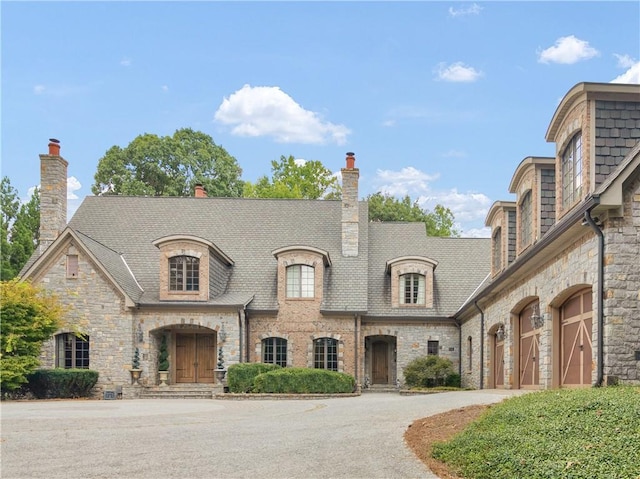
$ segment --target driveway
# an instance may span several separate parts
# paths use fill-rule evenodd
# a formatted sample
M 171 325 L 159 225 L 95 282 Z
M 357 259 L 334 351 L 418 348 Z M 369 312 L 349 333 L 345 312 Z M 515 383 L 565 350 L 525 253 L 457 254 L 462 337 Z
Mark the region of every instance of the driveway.
M 1 406 L 1 475 L 3 479 L 20 478 L 206 478 L 436 478 L 404 444 L 403 433 L 413 420 L 468 405 L 494 403 L 519 392 L 502 390 L 485 390 L 409 396 L 385 393 L 367 393 L 359 397 L 311 400 L 137 400 L 100 401 L 96 400 L 3 402 Z

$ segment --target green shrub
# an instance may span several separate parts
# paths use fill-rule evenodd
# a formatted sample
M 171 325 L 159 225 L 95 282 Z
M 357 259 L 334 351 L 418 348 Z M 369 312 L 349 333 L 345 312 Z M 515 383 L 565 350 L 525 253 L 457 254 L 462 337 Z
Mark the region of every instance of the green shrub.
M 89 397 L 92 389 L 98 381 L 98 372 L 93 370 L 83 369 L 58 369 L 43 369 L 37 370 L 27 376 L 28 382 L 28 388 L 36 398 L 42 399 L 55 398 L 68 398 Z
M 352 393 L 355 389 L 355 379 L 348 374 L 320 369 L 302 368 L 285 368 L 264 373 L 257 376 L 254 380 L 254 384 L 252 392 L 261 393 L 297 394 L 318 393 L 323 393 L 327 394 L 340 393 Z
M 417 358 L 410 362 L 404 369 L 405 383 L 410 387 L 431 387 L 448 385 L 447 382 L 449 377 L 455 374 L 452 362 L 448 359 L 435 355 L 430 355 Z M 456 381 L 460 382 L 459 374 Z
M 250 392 L 253 386 L 254 378 L 260 374 L 277 369 L 281 369 L 280 365 L 260 363 L 242 363 L 229 366 L 226 377 L 227 379 L 227 385 L 230 393 L 243 393 Z
M 168 355 L 169 357 L 167 342 L 166 335 L 163 335 L 162 338 L 159 350 L 158 363 L 158 371 L 169 371 L 169 365 Z
M 448 375 L 445 380 L 445 387 L 461 388 L 461 378 L 460 374 L 454 373 L 449 375 Z

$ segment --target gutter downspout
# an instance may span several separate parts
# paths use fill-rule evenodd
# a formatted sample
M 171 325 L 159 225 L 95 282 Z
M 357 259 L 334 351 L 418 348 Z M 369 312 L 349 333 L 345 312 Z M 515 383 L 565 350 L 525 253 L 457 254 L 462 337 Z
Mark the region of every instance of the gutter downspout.
M 241 309 L 238 309 L 238 314 L 239 336 L 239 350 L 240 354 L 239 361 L 240 363 L 244 362 L 242 357 L 243 353 L 243 323 L 242 318 L 243 320 L 243 314 L 245 310 Z
M 358 317 L 357 313 L 354 317 L 354 347 L 355 369 L 355 381 L 356 387 L 359 387 L 358 376 L 359 378 L 358 369 L 358 344 L 359 338 Z
M 477 299 L 474 303 L 476 308 L 480 313 L 481 317 L 480 332 L 480 365 L 481 363 L 480 372 L 480 389 L 484 389 L 484 335 L 485 321 L 484 312 L 478 305 Z
M 604 320 L 603 308 L 604 288 L 604 250 L 605 246 L 603 233 L 594 220 L 591 215 L 592 207 L 585 212 L 584 217 L 587 222 L 595 232 L 598 238 L 598 274 L 597 303 L 597 323 L 598 327 L 597 336 L 597 377 L 595 386 L 599 387 L 603 385 L 604 379 Z
M 458 328 L 458 333 L 459 338 L 458 345 L 458 350 L 459 362 L 458 373 L 462 381 L 462 338 L 461 333 L 462 335 L 461 326 L 461 321 L 458 321 L 455 317 L 453 318 L 455 323 Z
M 246 342 L 245 341 L 246 347 L 245 355 L 246 361 L 247 362 L 251 362 L 250 357 L 249 345 L 250 325 L 249 317 L 248 313 L 245 308 L 245 332 L 246 338 L 245 336 Z

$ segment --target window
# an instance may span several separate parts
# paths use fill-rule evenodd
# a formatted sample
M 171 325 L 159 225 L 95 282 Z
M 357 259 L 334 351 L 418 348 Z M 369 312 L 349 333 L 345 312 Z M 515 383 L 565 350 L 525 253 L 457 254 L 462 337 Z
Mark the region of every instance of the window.
M 287 364 L 287 340 L 283 338 L 273 337 L 263 339 L 262 343 L 263 363 L 276 364 L 285 368 Z
M 314 368 L 331 370 L 334 371 L 338 371 L 338 340 L 331 338 L 321 338 L 314 341 Z
M 72 333 L 66 333 L 56 336 L 56 349 L 57 353 L 56 362 L 56 367 L 68 369 L 71 368 L 76 368 L 89 369 L 89 337 L 79 337 Z
M 66 274 L 67 278 L 78 278 L 78 255 L 67 255 L 66 260 L 67 258 L 66 267 Z
M 425 278 L 422 274 L 412 273 L 400 275 L 400 296 L 401 304 L 425 304 Z
M 314 298 L 314 268 L 306 265 L 293 265 L 286 268 L 286 296 L 289 298 Z
M 520 206 L 520 244 L 521 248 L 528 246 L 532 240 L 532 195 L 530 189 L 523 197 Z
M 579 199 L 581 195 L 582 177 L 582 154 L 581 133 L 579 132 L 570 141 L 562 155 L 562 200 L 564 209 L 570 207 L 575 201 Z
M 502 268 L 502 243 L 501 245 L 502 235 L 501 228 L 497 228 L 493 237 L 493 268 L 495 273 L 499 272 Z
M 169 287 L 170 291 L 199 291 L 199 259 L 191 256 L 176 256 L 169 259 Z
M 430 355 L 438 355 L 439 353 L 439 341 L 433 341 L 429 340 L 427 344 L 427 354 Z

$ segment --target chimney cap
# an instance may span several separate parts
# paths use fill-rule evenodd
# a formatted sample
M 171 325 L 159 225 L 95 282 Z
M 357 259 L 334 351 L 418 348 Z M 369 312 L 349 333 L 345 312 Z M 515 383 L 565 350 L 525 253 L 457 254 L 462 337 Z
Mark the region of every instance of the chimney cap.
M 346 155 L 347 156 L 355 156 L 355 153 L 351 152 L 347 152 Z
M 50 138 L 49 141 L 53 143 L 59 144 L 60 142 L 60 140 L 54 138 Z

